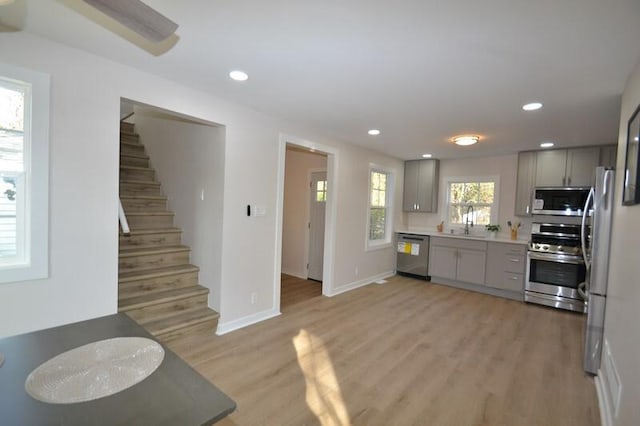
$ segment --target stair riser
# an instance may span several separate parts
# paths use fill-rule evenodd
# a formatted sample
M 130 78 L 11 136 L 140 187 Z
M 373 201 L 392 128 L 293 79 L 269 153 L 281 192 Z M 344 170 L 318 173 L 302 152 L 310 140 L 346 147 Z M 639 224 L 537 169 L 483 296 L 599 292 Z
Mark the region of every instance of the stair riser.
M 139 200 L 123 199 L 122 202 L 126 213 L 133 212 L 167 212 L 167 205 L 166 200 L 149 200 L 141 199 Z
M 218 318 L 209 320 L 200 323 L 185 327 L 166 333 L 157 334 L 155 337 L 165 342 L 181 337 L 188 334 L 208 333 L 212 334 L 216 332 L 218 323 Z
M 150 291 L 157 291 L 175 289 L 198 285 L 198 271 L 190 272 L 166 276 L 123 282 L 119 283 L 119 297 L 132 297 L 142 295 Z
M 144 155 L 146 155 L 145 152 L 144 146 L 141 144 L 134 145 L 121 143 L 120 146 L 120 153 L 123 154 Z
M 120 179 L 125 180 L 147 181 L 151 181 L 151 182 L 155 181 L 155 171 L 152 169 L 144 170 L 146 169 L 136 169 L 120 168 Z
M 143 325 L 148 322 L 153 321 L 168 315 L 175 315 L 190 309 L 207 307 L 208 294 L 205 294 L 200 295 L 178 300 L 161 303 L 127 311 L 125 312 L 133 319 Z
M 122 156 L 121 155 L 120 164 L 124 166 L 145 167 L 149 167 L 149 162 L 148 158 L 131 157 L 127 156 Z
M 139 143 L 139 135 L 135 134 L 121 133 L 120 136 L 120 141 L 122 142 L 135 143 Z
M 175 245 L 180 245 L 181 241 L 181 232 L 168 232 L 166 233 L 160 233 L 137 235 L 128 235 L 130 236 L 120 235 L 119 246 L 128 248 L 150 246 Z
M 165 267 L 189 264 L 189 251 L 181 251 L 179 252 L 164 253 L 158 254 L 140 255 L 128 257 L 119 257 L 119 273 L 127 272 L 135 270 L 143 270 L 161 267 Z
M 138 216 L 134 215 L 127 215 L 127 220 L 131 229 L 145 229 L 168 228 L 173 226 L 173 215 L 142 215 Z
M 134 132 L 135 124 L 127 122 L 120 122 L 120 128 L 121 130 L 127 132 L 132 133 Z
M 160 186 L 158 185 L 152 185 L 141 183 L 120 183 L 120 195 L 129 195 L 133 196 L 138 195 L 161 195 Z

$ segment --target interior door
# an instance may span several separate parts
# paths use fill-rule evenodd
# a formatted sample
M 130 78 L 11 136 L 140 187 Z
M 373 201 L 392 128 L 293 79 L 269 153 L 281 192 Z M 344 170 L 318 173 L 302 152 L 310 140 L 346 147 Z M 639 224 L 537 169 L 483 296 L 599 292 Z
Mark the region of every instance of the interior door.
M 309 241 L 308 279 L 322 281 L 323 277 L 323 261 L 324 245 L 325 223 L 325 209 L 327 197 L 327 178 L 326 171 L 321 172 L 311 172 L 310 197 Z

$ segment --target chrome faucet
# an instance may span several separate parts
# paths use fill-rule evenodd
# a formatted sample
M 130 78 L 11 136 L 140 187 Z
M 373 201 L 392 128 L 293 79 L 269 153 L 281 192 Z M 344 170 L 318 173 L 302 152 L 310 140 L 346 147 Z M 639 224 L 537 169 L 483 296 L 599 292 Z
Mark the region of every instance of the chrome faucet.
M 473 205 L 469 205 L 467 209 L 466 216 L 466 220 L 465 225 L 464 232 L 465 236 L 470 234 L 469 224 L 472 228 L 474 226 L 473 219 L 474 213 L 474 209 Z M 469 214 L 471 211 L 471 216 Z M 471 221 L 470 218 L 470 216 L 471 217 Z

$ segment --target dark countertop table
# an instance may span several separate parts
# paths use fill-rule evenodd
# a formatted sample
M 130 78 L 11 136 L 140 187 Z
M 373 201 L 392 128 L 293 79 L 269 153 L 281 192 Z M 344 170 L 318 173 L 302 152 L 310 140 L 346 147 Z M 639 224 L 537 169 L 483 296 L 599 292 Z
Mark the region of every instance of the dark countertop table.
M 137 336 L 154 339 L 151 335 L 124 314 L 116 314 L 100 318 L 6 338 L 0 340 L 0 352 L 5 356 L 5 363 L 0 368 L 0 424 L 4 426 L 61 425 L 210 425 L 230 414 L 236 407 L 236 403 L 193 369 L 164 345 L 165 357 L 159 368 L 142 382 L 113 395 L 92 401 L 69 404 L 50 404 L 37 401 L 27 394 L 24 387 L 27 376 L 42 363 L 63 352 L 93 342 L 110 338 Z

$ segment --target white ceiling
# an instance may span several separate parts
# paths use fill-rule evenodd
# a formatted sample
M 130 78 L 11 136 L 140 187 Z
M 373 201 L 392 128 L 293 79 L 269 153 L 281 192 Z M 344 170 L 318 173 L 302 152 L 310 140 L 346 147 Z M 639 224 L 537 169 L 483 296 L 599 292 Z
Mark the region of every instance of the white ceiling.
M 196 88 L 267 113 L 311 125 L 330 137 L 368 147 L 402 159 L 418 158 L 427 151 L 440 158 L 492 155 L 536 148 L 542 140 L 554 140 L 558 147 L 613 143 L 617 140 L 620 98 L 627 77 L 640 57 L 640 2 L 636 0 L 447 0 L 313 0 L 146 0 L 147 4 L 179 24 L 177 45 L 163 55 L 154 56 L 124 39 L 136 37 L 89 9 L 81 0 L 18 0 L 10 6 L 0 6 L 0 23 L 8 24 Z M 484 139 L 474 147 L 460 148 L 447 141 L 459 133 L 477 133 Z M 250 75 L 243 84 L 229 80 L 227 72 L 240 68 Z M 522 112 L 521 104 L 535 100 L 545 103 L 542 111 Z M 376 137 L 366 135 L 369 128 L 379 128 L 383 133 Z M 105 29 L 113 26 L 121 35 Z

